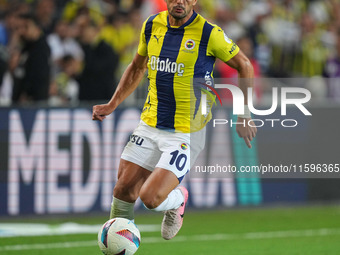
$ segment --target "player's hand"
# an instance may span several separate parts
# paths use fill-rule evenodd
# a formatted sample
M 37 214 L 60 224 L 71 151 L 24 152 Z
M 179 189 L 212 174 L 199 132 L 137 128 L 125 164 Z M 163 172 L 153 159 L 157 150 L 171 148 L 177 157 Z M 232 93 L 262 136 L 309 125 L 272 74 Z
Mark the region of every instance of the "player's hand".
M 97 105 L 93 106 L 92 119 L 92 120 L 96 120 L 103 121 L 106 117 L 108 115 L 112 113 L 113 111 L 113 109 L 107 104 L 103 104 L 101 105 Z
M 257 129 L 254 124 L 251 118 L 246 118 L 246 119 L 238 117 L 238 118 L 237 122 L 241 122 L 245 121 L 245 126 L 240 124 L 241 125 L 236 125 L 236 130 L 239 136 L 239 137 L 243 138 L 246 144 L 249 148 L 252 148 L 251 141 L 255 138 L 257 131 Z M 248 123 L 252 125 L 250 127 L 248 124 Z

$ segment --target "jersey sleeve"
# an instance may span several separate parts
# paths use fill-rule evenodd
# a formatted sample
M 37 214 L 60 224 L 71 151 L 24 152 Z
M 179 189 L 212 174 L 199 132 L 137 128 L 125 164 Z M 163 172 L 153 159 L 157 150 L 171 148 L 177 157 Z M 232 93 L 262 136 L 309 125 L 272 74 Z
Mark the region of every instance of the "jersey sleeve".
M 140 35 L 140 38 L 138 47 L 138 51 L 137 51 L 139 55 L 143 56 L 147 56 L 147 44 L 145 36 L 145 30 L 146 22 L 147 22 L 146 20 L 143 24 Z
M 222 29 L 217 26 L 215 26 L 212 30 L 208 43 L 207 51 L 207 55 L 209 56 L 213 56 L 225 62 L 229 61 L 232 58 L 239 52 L 239 47 L 226 35 Z

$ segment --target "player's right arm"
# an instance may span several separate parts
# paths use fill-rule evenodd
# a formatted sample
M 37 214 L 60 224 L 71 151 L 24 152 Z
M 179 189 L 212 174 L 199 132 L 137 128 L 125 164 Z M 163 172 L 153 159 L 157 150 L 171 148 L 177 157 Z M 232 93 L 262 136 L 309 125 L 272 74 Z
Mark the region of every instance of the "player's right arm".
M 137 53 L 132 61 L 127 68 L 123 74 L 115 92 L 112 97 L 110 101 L 106 104 L 97 105 L 93 106 L 93 110 L 92 119 L 101 121 L 105 119 L 107 115 L 111 114 L 118 106 L 121 102 L 125 100 L 138 86 L 142 79 L 147 68 L 147 64 L 148 58 L 147 56 L 142 56 Z
M 145 36 L 145 30 L 146 22 L 144 22 L 140 35 L 140 38 L 138 48 L 138 52 L 123 74 L 119 83 L 116 90 L 111 99 L 107 104 L 97 105 L 94 106 L 93 109 L 92 119 L 101 121 L 105 119 L 105 117 L 113 112 L 118 106 L 122 102 L 137 88 L 142 79 L 147 68 L 148 55 L 147 52 L 147 44 Z

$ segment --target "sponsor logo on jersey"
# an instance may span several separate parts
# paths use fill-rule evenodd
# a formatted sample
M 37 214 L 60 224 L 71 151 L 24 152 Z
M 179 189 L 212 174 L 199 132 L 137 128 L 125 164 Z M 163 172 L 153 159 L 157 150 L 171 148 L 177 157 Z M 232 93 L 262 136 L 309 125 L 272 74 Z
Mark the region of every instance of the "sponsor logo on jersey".
M 157 41 L 158 44 L 159 42 L 159 40 L 162 36 L 157 37 L 155 34 L 154 37 Z
M 229 52 L 231 55 L 236 49 L 236 45 L 234 42 L 233 45 L 230 51 Z
M 162 60 L 158 57 L 154 56 L 152 56 L 150 60 L 150 66 L 152 70 L 156 70 L 157 71 L 171 73 L 176 74 L 176 72 L 178 76 L 183 76 L 185 65 L 182 63 L 171 62 L 169 59 L 169 58 Z
M 195 47 L 195 41 L 191 39 L 190 39 L 186 41 L 185 44 L 185 48 L 188 50 L 193 50 Z
M 206 84 L 210 86 L 213 86 L 213 82 L 211 74 L 211 72 L 207 71 L 206 70 L 205 78 L 204 76 Z M 208 90 L 210 90 L 209 87 Z

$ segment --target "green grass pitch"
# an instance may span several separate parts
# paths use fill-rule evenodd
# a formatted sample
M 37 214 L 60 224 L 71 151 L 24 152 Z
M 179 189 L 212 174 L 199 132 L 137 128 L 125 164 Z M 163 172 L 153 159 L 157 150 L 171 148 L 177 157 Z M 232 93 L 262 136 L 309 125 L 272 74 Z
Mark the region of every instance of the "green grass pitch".
M 237 209 L 215 211 L 211 210 L 197 211 L 187 211 L 184 220 L 184 224 L 179 234 L 173 240 L 167 241 L 161 239 L 160 232 L 142 233 L 142 243 L 136 255 L 171 255 L 175 254 L 184 255 L 299 255 L 340 255 L 340 206 L 319 206 L 317 207 L 305 207 Z M 18 254 L 23 255 L 100 255 L 101 253 L 96 243 L 97 238 L 96 234 L 79 234 L 75 235 L 0 238 L 0 255 L 7 255 Z M 32 220 L 22 219 L 23 222 L 40 222 L 54 224 L 71 221 L 86 224 L 102 224 L 107 220 L 103 217 L 87 217 L 81 216 L 76 218 L 50 219 L 36 219 Z M 162 217 L 160 213 L 145 214 L 136 212 L 136 224 L 160 224 Z M 0 220 L 2 222 L 13 222 L 13 220 Z

